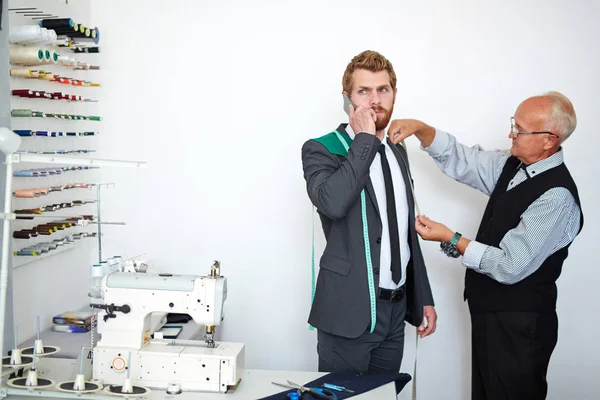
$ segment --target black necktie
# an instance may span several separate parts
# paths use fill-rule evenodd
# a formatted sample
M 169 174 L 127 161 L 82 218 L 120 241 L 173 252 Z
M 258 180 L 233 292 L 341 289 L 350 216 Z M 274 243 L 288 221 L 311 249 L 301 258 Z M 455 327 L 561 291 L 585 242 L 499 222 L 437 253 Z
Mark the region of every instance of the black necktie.
M 382 143 L 379 149 L 380 156 L 384 179 L 386 195 L 387 217 L 389 229 L 391 252 L 391 264 L 390 268 L 393 280 L 397 285 L 400 281 L 401 277 L 400 247 L 399 240 L 398 223 L 395 204 L 395 198 L 392 179 L 391 172 L 385 153 L 385 145 Z

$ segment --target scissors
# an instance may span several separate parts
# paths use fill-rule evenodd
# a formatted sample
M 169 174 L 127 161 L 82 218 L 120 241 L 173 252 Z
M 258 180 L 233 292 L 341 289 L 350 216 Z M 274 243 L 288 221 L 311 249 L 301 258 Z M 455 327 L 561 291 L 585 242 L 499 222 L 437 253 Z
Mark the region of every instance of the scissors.
M 310 393 L 314 398 L 324 400 L 337 400 L 338 398 L 333 392 L 327 389 L 315 388 L 311 388 L 300 385 L 290 380 L 286 380 L 288 384 L 285 384 L 274 382 L 271 383 L 273 384 L 284 387 L 293 389 L 297 389 L 302 395 L 305 393 Z

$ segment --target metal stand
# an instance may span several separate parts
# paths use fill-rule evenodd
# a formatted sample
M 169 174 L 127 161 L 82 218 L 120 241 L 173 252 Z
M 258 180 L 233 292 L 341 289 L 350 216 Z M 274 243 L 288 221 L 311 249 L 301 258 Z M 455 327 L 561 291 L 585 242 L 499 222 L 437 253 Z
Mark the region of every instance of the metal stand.
M 97 220 L 98 252 L 98 263 L 101 263 L 103 261 L 102 254 L 102 232 L 101 228 L 102 224 L 101 209 L 101 187 L 104 186 L 108 187 L 112 185 L 113 188 L 116 185 L 113 183 L 106 183 L 104 184 L 97 184 Z

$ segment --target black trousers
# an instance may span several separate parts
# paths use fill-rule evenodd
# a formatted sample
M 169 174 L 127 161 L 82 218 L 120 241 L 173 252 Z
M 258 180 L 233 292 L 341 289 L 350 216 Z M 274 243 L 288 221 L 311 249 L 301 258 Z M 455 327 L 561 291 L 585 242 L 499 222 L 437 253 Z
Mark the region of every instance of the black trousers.
M 489 313 L 471 313 L 472 333 L 472 400 L 542 400 L 546 398 L 547 392 L 546 375 L 551 355 L 557 343 L 558 323 L 556 312 L 543 313 L 529 312 L 493 312 Z
M 338 336 L 319 330 L 317 334 L 318 342 L 317 350 L 319 358 L 319 372 L 353 372 L 376 373 L 398 373 L 401 365 L 404 347 L 404 337 L 406 305 L 406 301 L 404 297 L 401 301 L 393 302 L 387 300 L 377 299 L 376 308 L 376 325 L 373 334 L 368 328 L 361 336 L 352 339 Z

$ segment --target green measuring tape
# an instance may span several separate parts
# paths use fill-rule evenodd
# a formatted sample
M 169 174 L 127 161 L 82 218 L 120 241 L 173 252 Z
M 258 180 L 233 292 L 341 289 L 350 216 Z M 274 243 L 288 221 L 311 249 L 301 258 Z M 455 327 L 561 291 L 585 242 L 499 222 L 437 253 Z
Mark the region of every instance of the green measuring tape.
M 372 263 L 369 237 L 368 230 L 368 223 L 366 209 L 366 198 L 365 191 L 364 188 L 361 192 L 361 209 L 362 217 L 363 233 L 365 248 L 365 255 L 367 267 L 367 272 L 370 302 L 371 323 L 370 334 L 374 331 L 376 323 L 376 299 L 374 281 Z M 315 288 L 316 290 L 314 245 L 314 212 L 313 214 L 312 252 L 312 299 L 314 302 Z M 347 152 L 350 148 L 340 133 L 337 130 L 331 133 L 334 133 L 342 144 Z M 310 329 L 312 330 L 315 328 L 310 325 Z
M 372 269 L 372 264 L 368 231 L 368 223 L 366 211 L 366 200 L 364 188 L 361 192 L 361 207 L 363 228 L 363 232 L 365 247 L 365 254 L 367 266 L 367 272 L 370 298 L 371 320 L 371 334 L 374 330 L 376 321 L 376 305 L 374 279 Z M 418 348 L 419 336 L 418 329 L 416 329 L 415 356 L 413 373 L 412 392 L 412 399 L 416 400 L 417 396 L 417 370 Z M 316 288 L 315 259 L 314 230 L 314 213 L 313 211 L 312 224 L 312 298 L 313 302 Z M 412 181 L 412 177 L 409 170 L 407 161 L 402 157 L 404 163 L 405 163 L 409 177 L 409 182 L 415 205 L 417 215 L 421 215 L 420 209 L 416 197 Z M 337 130 L 333 132 L 341 143 L 347 154 L 349 146 L 340 133 Z M 404 140 L 400 143 L 404 148 L 406 152 L 407 150 Z M 310 330 L 315 329 L 311 325 Z

